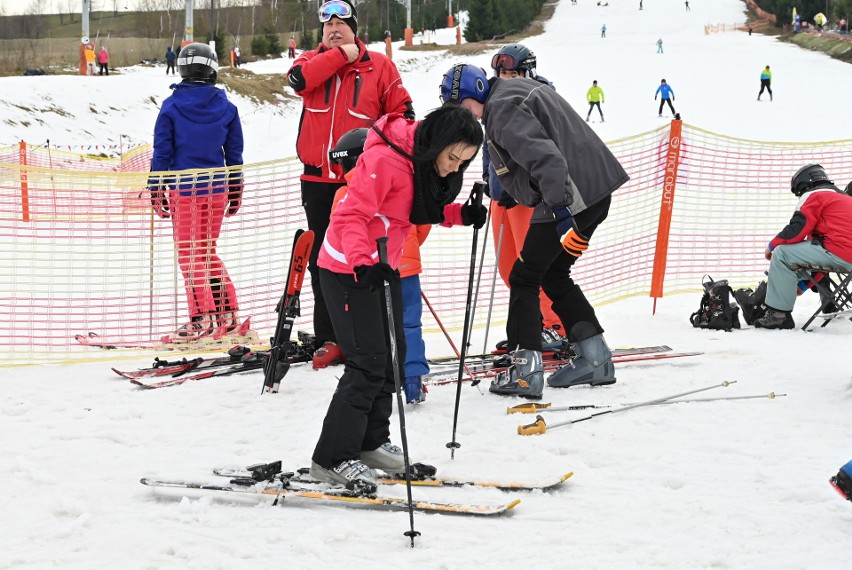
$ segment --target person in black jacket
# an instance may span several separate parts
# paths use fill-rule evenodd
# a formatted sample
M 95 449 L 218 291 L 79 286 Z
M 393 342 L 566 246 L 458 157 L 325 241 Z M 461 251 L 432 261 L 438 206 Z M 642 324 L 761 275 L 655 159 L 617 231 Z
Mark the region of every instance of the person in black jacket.
M 589 126 L 556 91 L 541 83 L 524 78 L 489 80 L 482 68 L 458 63 L 445 74 L 441 86 L 441 98 L 444 103 L 460 104 L 482 120 L 488 141 L 490 159 L 506 193 L 518 203 L 535 208 L 521 253 L 510 274 L 511 286 L 507 327 L 508 347 L 513 353 L 513 365 L 492 382 L 490 392 L 536 399 L 542 396 L 544 380 L 541 356 L 542 321 L 538 298 L 540 286 L 552 301 L 552 309 L 568 327 L 568 338 L 580 355 L 571 366 L 560 369 L 548 379 L 549 386 L 564 387 L 580 384 L 602 385 L 615 383 L 611 354 L 603 338 L 603 330 L 591 305 L 571 278 L 571 268 L 587 248 L 594 231 L 607 216 L 612 194 L 630 178 L 623 167 Z

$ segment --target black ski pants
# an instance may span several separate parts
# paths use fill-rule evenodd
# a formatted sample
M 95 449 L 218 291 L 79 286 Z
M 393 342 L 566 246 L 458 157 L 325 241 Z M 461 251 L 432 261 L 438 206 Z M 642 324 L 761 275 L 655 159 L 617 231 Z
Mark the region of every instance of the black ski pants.
M 507 330 L 508 348 L 513 351 L 517 348 L 541 351 L 542 318 L 539 306 L 539 287 L 551 300 L 553 309 L 567 329 L 569 341 L 576 342 L 604 332 L 597 319 L 594 309 L 571 277 L 571 268 L 578 259 L 565 251 L 556 232 L 556 221 L 531 224 L 518 259 L 515 263 L 509 276 L 510 294 Z M 574 217 L 575 227 L 590 240 L 598 225 L 606 219 L 611 201 L 609 196 Z
M 587 115 L 587 120 L 589 119 L 591 114 L 595 107 L 598 109 L 601 119 L 603 119 L 603 115 L 602 110 L 600 104 L 600 102 L 594 101 L 589 103 L 589 109 Z
M 673 115 L 675 114 L 675 110 L 672 103 L 671 99 L 661 99 L 658 114 L 661 115 L 663 110 L 664 104 L 667 103 Z
M 322 288 L 337 337 L 337 341 L 346 358 L 345 368 L 331 401 L 324 420 L 320 437 L 313 454 L 313 461 L 327 469 L 345 460 L 358 459 L 362 450 L 373 450 L 390 440 L 390 419 L 395 388 L 384 291 L 371 291 L 369 285 L 357 283 L 352 275 L 336 273 L 320 268 Z M 390 284 L 395 326 L 399 373 L 402 379 L 406 348 L 404 329 L 401 279 L 397 275 Z
M 319 347 L 327 341 L 336 341 L 335 334 L 322 291 L 317 260 L 329 224 L 334 195 L 343 184 L 306 181 L 301 181 L 301 191 L 302 203 L 307 219 L 308 228 L 314 231 L 315 235 L 308 266 L 311 277 L 311 284 L 314 300 L 313 321 L 316 346 Z
M 771 80 L 767 79 L 761 79 L 761 87 L 758 96 L 758 98 L 763 94 L 764 90 L 767 90 L 771 98 L 772 96 L 772 92 L 770 84 Z

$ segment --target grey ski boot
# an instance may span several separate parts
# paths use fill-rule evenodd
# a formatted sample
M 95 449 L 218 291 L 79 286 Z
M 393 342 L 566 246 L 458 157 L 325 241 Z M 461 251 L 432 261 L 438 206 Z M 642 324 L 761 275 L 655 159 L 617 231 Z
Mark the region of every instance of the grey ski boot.
M 616 381 L 612 359 L 612 354 L 605 341 L 602 334 L 599 334 L 573 343 L 574 350 L 580 355 L 570 363 L 557 370 L 548 379 L 547 384 L 552 387 L 567 387 L 584 384 L 589 384 L 594 386 L 614 384 Z
M 534 400 L 541 399 L 544 385 L 544 375 L 541 352 L 527 349 L 519 349 L 512 353 L 512 364 L 507 370 L 500 372 L 492 382 L 489 391 L 496 394 L 505 395 L 515 395 Z

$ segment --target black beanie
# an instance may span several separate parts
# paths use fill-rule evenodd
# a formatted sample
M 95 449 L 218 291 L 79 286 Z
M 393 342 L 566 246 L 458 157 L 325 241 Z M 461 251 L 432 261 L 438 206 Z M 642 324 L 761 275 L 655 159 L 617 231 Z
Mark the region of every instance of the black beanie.
M 347 24 L 351 28 L 353 32 L 357 38 L 357 29 L 358 25 L 357 20 L 357 11 L 354 5 L 348 0 L 341 0 L 350 6 L 352 11 L 352 15 L 350 18 L 340 19 Z

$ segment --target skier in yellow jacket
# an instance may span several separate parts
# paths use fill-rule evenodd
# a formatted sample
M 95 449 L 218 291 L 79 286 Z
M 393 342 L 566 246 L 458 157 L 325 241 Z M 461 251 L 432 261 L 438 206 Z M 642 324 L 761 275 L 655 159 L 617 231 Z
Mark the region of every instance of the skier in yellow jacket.
M 589 104 L 589 108 L 585 122 L 589 122 L 591 113 L 595 106 L 597 106 L 601 118 L 601 122 L 604 122 L 604 117 L 602 112 L 601 105 L 605 100 L 605 96 L 601 87 L 599 87 L 597 82 L 595 79 L 592 85 L 587 92 L 587 100 Z

